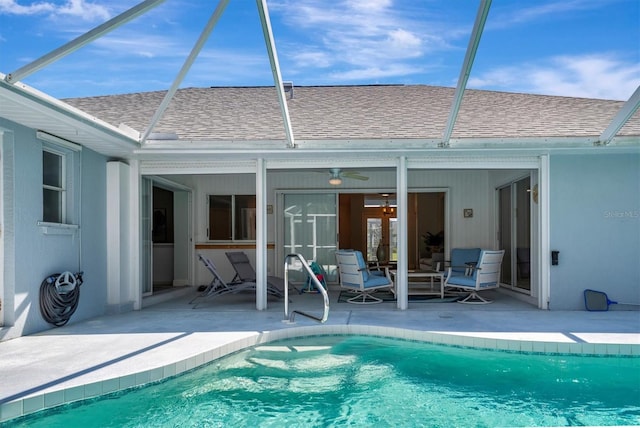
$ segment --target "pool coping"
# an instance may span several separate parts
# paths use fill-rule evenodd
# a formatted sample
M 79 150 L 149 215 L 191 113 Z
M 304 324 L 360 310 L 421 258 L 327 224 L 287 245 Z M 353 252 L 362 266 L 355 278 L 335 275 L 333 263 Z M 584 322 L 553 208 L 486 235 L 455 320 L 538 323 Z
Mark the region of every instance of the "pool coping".
M 496 333 L 438 332 L 379 326 L 349 325 L 325 325 L 303 326 L 265 331 L 246 332 L 242 338 L 234 339 L 208 350 L 172 363 L 134 373 L 85 384 L 42 393 L 35 393 L 31 395 L 0 404 L 0 423 L 63 405 L 122 391 L 171 378 L 246 348 L 279 340 L 310 336 L 343 335 L 360 335 L 386 337 L 437 344 L 500 351 L 551 354 L 640 357 L 640 344 L 592 343 L 569 341 L 548 341 L 526 333 L 513 333 L 514 338 L 496 337 Z

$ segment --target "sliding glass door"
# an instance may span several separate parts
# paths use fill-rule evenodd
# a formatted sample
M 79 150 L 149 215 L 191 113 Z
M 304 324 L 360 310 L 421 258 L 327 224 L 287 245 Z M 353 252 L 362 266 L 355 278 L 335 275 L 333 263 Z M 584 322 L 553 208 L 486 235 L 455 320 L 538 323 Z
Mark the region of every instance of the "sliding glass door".
M 153 226 L 152 215 L 153 201 L 152 180 L 142 176 L 141 183 L 141 201 L 140 205 L 141 215 L 140 231 L 141 247 L 141 258 L 142 256 L 140 279 L 142 286 L 142 292 L 143 296 L 152 294 L 153 290 L 153 276 L 152 272 L 153 264 L 153 249 L 152 230 Z
M 531 211 L 530 196 L 531 180 L 529 176 L 498 189 L 499 207 L 499 240 L 500 248 L 505 250 L 501 274 L 501 282 L 514 290 L 531 293 L 530 257 L 531 251 Z
M 327 273 L 328 281 L 332 282 L 337 280 L 335 253 L 337 246 L 337 211 L 336 194 L 314 193 L 310 194 L 285 194 L 283 199 L 284 205 L 283 213 L 284 217 L 283 222 L 284 250 L 285 254 L 297 253 L 301 254 L 309 261 L 314 261 L 321 265 Z M 307 273 L 291 270 L 290 275 L 294 281 L 304 281 Z

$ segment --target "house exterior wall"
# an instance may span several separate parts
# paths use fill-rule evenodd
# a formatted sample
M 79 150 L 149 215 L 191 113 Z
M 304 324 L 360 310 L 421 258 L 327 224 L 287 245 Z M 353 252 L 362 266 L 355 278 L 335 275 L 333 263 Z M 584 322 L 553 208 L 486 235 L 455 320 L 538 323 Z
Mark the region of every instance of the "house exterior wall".
M 12 272 L 9 276 L 5 275 L 3 287 L 6 293 L 12 293 L 5 301 L 11 305 L 3 308 L 4 326 L 0 328 L 0 341 L 45 330 L 53 327 L 41 317 L 39 302 L 39 290 L 42 281 L 52 273 L 83 270 L 85 282 L 81 288 L 79 305 L 70 322 L 86 319 L 103 313 L 105 301 L 105 236 L 105 157 L 85 148 L 77 154 L 79 182 L 74 184 L 80 187 L 73 204 L 82 208 L 71 222 L 80 226 L 75 232 L 58 234 L 52 228 L 47 231 L 37 223 L 42 220 L 42 156 L 43 142 L 37 139 L 36 131 L 0 118 L 0 127 L 13 134 L 13 156 L 11 169 L 12 192 L 3 195 L 4 212 L 11 214 L 13 225 L 13 239 L 5 243 L 4 253 L 13 255 L 14 262 L 12 267 L 5 266 L 5 272 Z
M 550 249 L 559 251 L 559 265 L 550 266 L 550 310 L 584 310 L 583 289 L 593 289 L 606 292 L 610 299 L 621 302 L 640 303 L 640 153 L 623 154 L 565 155 L 558 154 L 550 156 Z M 633 307 L 616 306 L 611 309 L 638 309 Z

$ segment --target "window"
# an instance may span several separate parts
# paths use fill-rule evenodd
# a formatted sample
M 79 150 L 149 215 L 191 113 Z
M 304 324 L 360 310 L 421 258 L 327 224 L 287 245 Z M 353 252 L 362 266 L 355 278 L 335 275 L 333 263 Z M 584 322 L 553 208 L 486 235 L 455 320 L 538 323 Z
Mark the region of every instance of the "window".
M 81 154 L 82 146 L 38 130 L 37 138 L 42 141 L 42 218 L 38 223 L 44 234 L 74 234 L 78 227 L 80 208 L 80 176 Z
M 66 196 L 65 157 L 63 154 L 45 149 L 43 152 L 43 221 L 53 223 L 64 223 L 66 215 Z
M 234 241 L 238 240 L 255 240 L 256 222 L 256 199 L 255 195 L 209 195 L 209 240 L 216 240 Z

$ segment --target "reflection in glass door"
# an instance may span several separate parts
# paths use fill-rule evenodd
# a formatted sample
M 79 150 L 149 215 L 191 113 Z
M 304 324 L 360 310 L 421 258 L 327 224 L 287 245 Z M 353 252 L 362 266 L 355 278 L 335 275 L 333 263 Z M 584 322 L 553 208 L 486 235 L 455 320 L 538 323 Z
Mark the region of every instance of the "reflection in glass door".
M 518 290 L 530 294 L 531 290 L 530 269 L 531 237 L 530 212 L 531 208 L 530 201 L 530 177 L 527 177 L 498 189 L 499 201 L 499 242 L 500 248 L 505 250 L 501 274 L 501 282 L 514 290 Z
M 337 276 L 335 256 L 335 251 L 337 247 L 337 211 L 336 194 L 284 194 L 284 250 L 285 254 L 297 253 L 301 254 L 309 261 L 314 261 L 322 266 L 331 282 L 337 281 Z M 305 281 L 306 273 L 296 271 L 292 269 L 289 273 L 293 281 Z
M 397 249 L 398 245 L 397 218 L 376 214 L 373 217 L 366 213 L 376 209 L 369 208 L 365 211 L 366 219 L 366 243 L 367 253 L 366 257 L 367 261 L 376 261 L 380 263 L 386 264 L 390 262 L 397 262 Z

